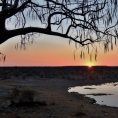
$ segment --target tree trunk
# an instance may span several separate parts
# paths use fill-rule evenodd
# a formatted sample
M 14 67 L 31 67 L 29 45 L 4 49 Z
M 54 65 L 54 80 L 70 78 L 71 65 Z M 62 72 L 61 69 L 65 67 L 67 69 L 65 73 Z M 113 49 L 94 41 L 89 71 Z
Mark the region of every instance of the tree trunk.
M 4 42 L 5 41 L 6 33 L 5 22 L 6 18 L 6 14 L 2 13 L 0 13 L 0 44 Z

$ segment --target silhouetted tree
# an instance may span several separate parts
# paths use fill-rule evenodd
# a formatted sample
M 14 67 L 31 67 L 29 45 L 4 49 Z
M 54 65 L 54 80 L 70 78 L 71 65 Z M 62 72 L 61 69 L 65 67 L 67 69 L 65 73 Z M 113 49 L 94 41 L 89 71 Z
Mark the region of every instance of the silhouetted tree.
M 118 10 L 117 0 L 1 0 L 0 3 L 1 8 L 0 13 L 0 44 L 11 38 L 16 36 L 21 35 L 21 39 L 20 46 L 25 48 L 25 44 L 32 43 L 34 37 L 36 33 L 40 33 L 44 34 L 57 36 L 69 39 L 69 43 L 74 40 L 77 49 L 77 43 L 81 46 L 86 46 L 88 49 L 88 53 L 89 51 L 89 44 L 93 44 L 96 42 L 102 42 L 104 45 L 105 52 L 109 49 L 109 44 L 111 44 L 111 49 L 113 49 L 112 37 L 113 38 L 115 39 L 115 45 L 117 42 L 118 35 L 117 31 L 118 26 L 118 20 L 117 8 Z M 31 26 L 28 26 L 27 21 L 33 22 L 33 20 L 37 21 L 39 22 L 37 22 L 39 26 L 35 27 Z M 84 56 L 83 52 L 82 51 L 80 57 Z M 7 25 L 10 25 L 10 29 L 8 29 Z M 16 48 L 19 47 L 17 43 Z M 97 48 L 96 50 L 96 57 L 97 55 Z

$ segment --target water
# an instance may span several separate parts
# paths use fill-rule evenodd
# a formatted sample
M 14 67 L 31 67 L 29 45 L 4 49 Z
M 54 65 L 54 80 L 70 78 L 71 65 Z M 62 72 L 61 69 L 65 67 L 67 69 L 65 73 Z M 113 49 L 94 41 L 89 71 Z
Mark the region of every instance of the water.
M 73 87 L 69 88 L 68 92 L 77 92 L 81 94 L 85 94 L 86 97 L 94 98 L 96 100 L 96 104 L 105 105 L 113 107 L 118 107 L 118 82 L 114 82 L 116 83 L 109 83 L 98 85 L 82 86 Z M 86 95 L 88 94 L 93 94 L 91 95 Z

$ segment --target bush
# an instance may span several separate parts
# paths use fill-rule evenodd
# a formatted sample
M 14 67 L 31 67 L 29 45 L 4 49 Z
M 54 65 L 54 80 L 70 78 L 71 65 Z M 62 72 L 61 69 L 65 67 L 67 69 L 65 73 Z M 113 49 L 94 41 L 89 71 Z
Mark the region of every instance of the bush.
M 11 93 L 11 98 L 10 96 L 11 102 L 11 103 L 15 103 L 26 102 L 33 102 L 35 94 L 36 94 L 36 91 L 33 89 L 29 88 L 25 88 L 20 90 L 16 88 L 14 88 Z
M 11 98 L 14 99 L 17 97 L 20 91 L 19 89 L 15 88 L 13 88 L 11 94 Z
M 20 96 L 19 100 L 20 98 L 20 102 L 33 102 L 35 94 L 36 94 L 36 91 L 34 89 L 28 88 L 23 89 L 20 93 L 19 98 Z

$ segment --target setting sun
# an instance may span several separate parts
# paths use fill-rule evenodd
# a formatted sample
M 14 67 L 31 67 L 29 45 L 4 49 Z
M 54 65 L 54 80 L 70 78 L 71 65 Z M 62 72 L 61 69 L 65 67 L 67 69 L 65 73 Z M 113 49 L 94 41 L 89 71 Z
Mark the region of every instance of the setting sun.
M 90 68 L 96 64 L 93 62 L 89 62 L 84 65 L 88 66 Z
M 90 64 L 87 66 L 90 68 L 93 66 Z

